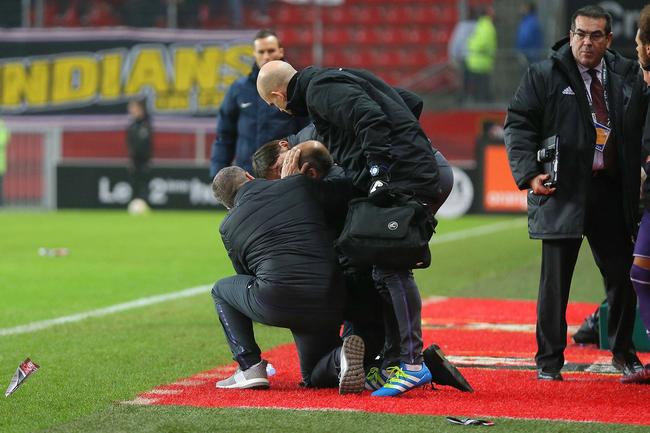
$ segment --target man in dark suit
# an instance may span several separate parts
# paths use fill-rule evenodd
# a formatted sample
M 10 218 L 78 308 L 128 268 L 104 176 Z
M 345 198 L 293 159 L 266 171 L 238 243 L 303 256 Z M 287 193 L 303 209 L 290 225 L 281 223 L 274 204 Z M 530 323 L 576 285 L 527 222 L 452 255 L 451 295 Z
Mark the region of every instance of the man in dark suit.
M 610 15 L 599 6 L 585 6 L 574 13 L 569 38 L 558 42 L 550 59 L 533 65 L 529 68 L 509 106 L 505 126 L 505 142 L 512 172 L 519 189 L 528 189 L 529 234 L 532 239 L 542 239 L 542 261 L 537 313 L 537 378 L 541 380 L 560 380 L 567 338 L 566 312 L 572 275 L 583 237 L 587 237 L 595 260 L 604 278 L 609 306 L 608 338 L 613 355 L 612 364 L 628 376 L 643 369 L 632 342 L 636 298 L 629 279 L 633 244 L 638 212 L 640 144 L 648 100 L 638 64 L 608 49 L 612 39 Z M 557 185 L 548 184 L 549 179 L 537 157 L 538 151 L 546 144 L 557 143 L 559 154 Z

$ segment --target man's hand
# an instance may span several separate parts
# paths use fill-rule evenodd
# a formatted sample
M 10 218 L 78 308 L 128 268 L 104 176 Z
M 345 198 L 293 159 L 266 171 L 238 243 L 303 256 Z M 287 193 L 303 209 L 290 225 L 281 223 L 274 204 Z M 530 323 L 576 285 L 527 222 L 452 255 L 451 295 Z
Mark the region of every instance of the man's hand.
M 549 188 L 544 186 L 544 182 L 550 178 L 550 174 L 540 174 L 531 179 L 530 183 L 530 187 L 533 193 L 537 195 L 552 195 L 556 190 L 556 188 Z
M 295 147 L 288 150 L 285 154 L 281 172 L 281 179 L 295 174 L 304 174 L 309 168 L 309 163 L 305 163 L 299 168 L 300 149 Z

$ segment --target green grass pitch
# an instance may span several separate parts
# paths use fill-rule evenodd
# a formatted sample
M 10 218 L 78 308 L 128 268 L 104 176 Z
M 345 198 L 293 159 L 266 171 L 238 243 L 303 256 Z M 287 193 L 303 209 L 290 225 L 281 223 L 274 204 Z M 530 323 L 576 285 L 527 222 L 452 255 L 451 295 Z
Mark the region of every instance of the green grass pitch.
M 230 362 L 230 357 L 208 293 L 18 335 L 0 336 L 0 385 L 4 391 L 19 362 L 29 356 L 42 366 L 12 397 L 0 399 L 0 432 L 108 432 L 281 431 L 350 432 L 357 431 L 408 432 L 421 431 L 454 432 L 464 428 L 447 424 L 442 417 L 410 416 L 356 413 L 238 409 L 234 410 L 175 407 L 136 407 L 120 404 L 155 386 Z M 0 213 L 0 330 L 76 313 L 80 313 L 149 296 L 175 292 L 190 287 L 210 284 L 233 273 L 217 232 L 223 212 L 157 212 L 141 217 L 131 217 L 125 212 L 4 212 Z M 538 282 L 540 243 L 529 240 L 521 216 L 473 216 L 455 220 L 442 220 L 437 229 L 441 238 L 447 234 L 507 221 L 508 227 L 497 232 L 432 245 L 432 267 L 415 273 L 423 296 L 443 296 L 535 299 Z M 589 424 L 496 419 L 497 425 L 489 431 L 557 432 L 578 432 L 645 431 L 637 427 Z M 574 280 L 571 300 L 599 302 L 603 296 L 602 283 L 585 242 Z M 264 350 L 291 340 L 290 332 L 258 325 L 255 332 Z M 67 247 L 71 253 L 65 257 L 40 257 L 38 247 Z

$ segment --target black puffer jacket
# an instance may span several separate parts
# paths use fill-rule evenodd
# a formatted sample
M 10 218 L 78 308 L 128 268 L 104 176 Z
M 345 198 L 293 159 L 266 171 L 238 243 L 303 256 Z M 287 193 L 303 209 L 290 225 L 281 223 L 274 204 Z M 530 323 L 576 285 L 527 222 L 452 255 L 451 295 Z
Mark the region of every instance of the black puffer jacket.
M 550 59 L 530 66 L 509 106 L 505 126 L 505 142 L 513 176 L 520 189 L 527 189 L 532 178 L 544 171 L 536 159 L 536 153 L 544 139 L 555 135 L 559 136 L 559 181 L 556 193 L 549 196 L 528 194 L 529 233 L 531 238 L 546 239 L 577 238 L 583 235 L 586 200 L 591 183 L 595 133 L 585 87 L 566 38 L 557 44 Z M 638 210 L 641 152 L 641 142 L 648 101 L 647 90 L 639 71 L 638 63 L 624 58 L 614 51 L 607 51 L 605 55 L 610 116 L 614 137 L 625 217 L 630 234 L 635 234 Z
M 323 137 L 318 134 L 314 124 L 310 123 L 296 134 L 290 135 L 287 138 L 290 148 L 305 141 L 314 140 L 321 142 L 327 145 Z M 423 109 L 423 100 L 417 95 L 405 89 L 398 88 L 394 88 L 417 119 L 419 119 Z M 353 71 L 358 74 L 366 74 L 367 72 L 363 70 L 347 70 L 349 71 Z
M 294 76 L 288 86 L 288 100 L 287 108 L 297 115 L 309 115 L 315 124 L 318 134 L 322 136 L 336 162 L 342 166 L 358 188 L 366 192 L 370 182 L 369 163 L 385 164 L 390 167 L 391 185 L 409 189 L 424 198 L 436 198 L 439 194 L 438 169 L 433 149 L 411 109 L 396 90 L 367 71 L 309 67 Z
M 341 313 L 345 300 L 345 292 L 336 254 L 333 248 L 333 233 L 327 222 L 340 219 L 345 210 L 353 188 L 348 179 L 325 182 L 316 181 L 303 175 L 297 175 L 279 180 L 256 179 L 245 184 L 236 195 L 235 204 L 221 224 L 220 231 L 225 247 L 238 274 L 254 275 L 260 301 L 269 307 L 281 310 L 310 311 Z

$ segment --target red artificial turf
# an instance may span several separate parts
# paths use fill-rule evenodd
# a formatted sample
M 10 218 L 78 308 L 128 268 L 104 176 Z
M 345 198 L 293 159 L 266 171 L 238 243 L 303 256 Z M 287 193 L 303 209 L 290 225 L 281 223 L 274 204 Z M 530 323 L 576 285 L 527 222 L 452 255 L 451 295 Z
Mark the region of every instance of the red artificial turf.
M 367 391 L 360 395 L 339 395 L 336 389 L 315 390 L 299 388 L 299 373 L 297 357 L 294 345 L 284 345 L 265 352 L 262 356 L 273 364 L 278 373 L 270 378 L 271 390 L 221 390 L 214 387 L 215 380 L 230 375 L 235 368 L 234 364 L 214 369 L 168 385 L 163 385 L 141 395 L 140 402 L 159 405 L 179 405 L 209 407 L 248 407 L 351 410 L 405 414 L 452 415 L 475 417 L 502 417 L 586 421 L 650 425 L 650 419 L 646 415 L 649 387 L 642 385 L 622 385 L 619 381 L 620 375 L 571 372 L 563 372 L 565 382 L 546 382 L 536 380 L 533 359 L 536 348 L 534 332 L 526 331 L 520 332 L 445 328 L 429 329 L 425 327 L 424 336 L 425 344 L 438 343 L 448 356 L 480 356 L 525 358 L 520 369 L 461 368 L 462 372 L 473 387 L 475 393 L 463 393 L 449 387 L 417 389 L 397 398 L 375 398 Z M 535 324 L 535 303 L 528 301 L 510 301 L 467 299 L 448 299 L 443 301 L 426 305 L 423 309 L 423 322 L 428 323 L 447 324 L 490 323 Z M 611 355 L 594 347 L 569 345 L 566 352 L 567 362 L 582 363 L 606 362 Z M 592 304 L 570 304 L 568 315 L 569 324 L 578 324 L 597 307 Z M 650 361 L 646 354 L 645 361 Z

